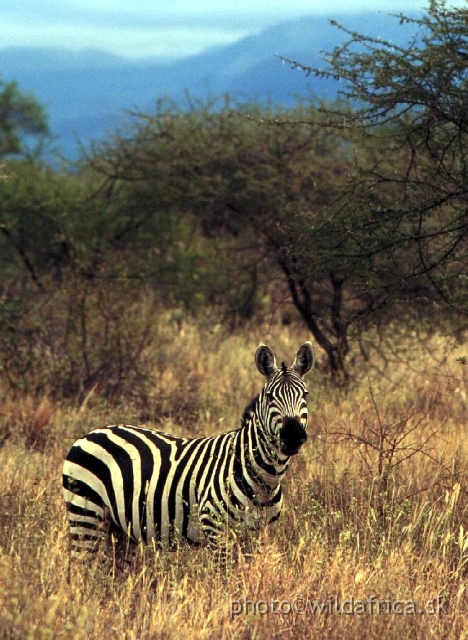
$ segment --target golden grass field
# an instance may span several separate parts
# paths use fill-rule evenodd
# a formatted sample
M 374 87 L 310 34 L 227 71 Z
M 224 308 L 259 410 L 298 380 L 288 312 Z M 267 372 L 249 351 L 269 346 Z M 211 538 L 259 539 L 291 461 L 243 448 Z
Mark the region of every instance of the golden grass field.
M 279 358 L 290 361 L 307 335 L 300 328 L 282 327 L 227 337 L 186 324 L 168 327 L 155 372 L 154 411 L 141 412 L 131 401 L 112 408 L 96 393 L 90 393 L 79 407 L 54 404 L 48 397 L 34 398 L 4 393 L 0 410 L 3 445 L 0 449 L 0 637 L 20 640 L 65 638 L 138 640 L 166 638 L 467 638 L 468 519 L 467 368 L 461 360 L 467 351 L 446 338 L 435 337 L 409 345 L 405 358 L 387 351 L 388 361 L 372 356 L 371 362 L 356 364 L 357 377 L 347 392 L 332 388 L 318 368 L 308 375 L 311 438 L 293 461 L 285 482 L 285 506 L 281 519 L 262 535 L 260 550 L 249 560 L 242 558 L 225 573 L 217 568 L 207 550 L 181 549 L 172 553 L 147 549 L 131 571 L 115 573 L 110 559 L 91 557 L 84 563 L 70 565 L 65 511 L 61 493 L 61 467 L 64 456 L 75 438 L 96 427 L 117 422 L 140 423 L 183 435 L 209 435 L 237 427 L 243 408 L 264 384 L 252 361 L 258 342 L 269 343 Z

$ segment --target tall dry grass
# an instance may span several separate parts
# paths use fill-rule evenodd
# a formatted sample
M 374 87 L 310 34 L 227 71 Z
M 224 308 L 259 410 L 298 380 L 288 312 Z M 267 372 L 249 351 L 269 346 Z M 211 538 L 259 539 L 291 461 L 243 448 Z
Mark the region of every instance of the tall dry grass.
M 61 463 L 73 439 L 97 426 L 118 421 L 140 422 L 184 435 L 210 434 L 237 427 L 242 409 L 263 383 L 252 362 L 257 341 L 264 341 L 276 349 L 279 359 L 291 359 L 305 335 L 294 328 L 271 327 L 267 336 L 260 331 L 227 338 L 220 333 L 203 331 L 192 323 L 168 326 L 158 353 L 154 354 L 155 380 L 152 398 L 143 411 L 132 402 L 111 410 L 97 393 L 90 392 L 79 407 L 58 406 L 46 397 L 4 397 L 0 409 L 3 439 L 0 451 L 0 637 L 24 639 L 73 638 L 229 638 L 458 638 L 467 636 L 468 518 L 468 450 L 466 442 L 467 406 L 466 367 L 458 360 L 464 350 L 446 350 L 447 340 L 431 337 L 429 358 L 427 344 L 412 347 L 410 361 L 383 366 L 377 355 L 361 369 L 348 393 L 329 388 L 318 370 L 310 375 L 310 439 L 294 462 L 285 482 L 285 508 L 281 520 L 262 534 L 260 550 L 249 560 L 242 558 L 224 574 L 215 565 L 208 551 L 182 548 L 172 554 L 146 548 L 132 572 L 116 573 L 110 559 L 93 557 L 80 565 L 70 563 L 65 513 L 61 492 Z

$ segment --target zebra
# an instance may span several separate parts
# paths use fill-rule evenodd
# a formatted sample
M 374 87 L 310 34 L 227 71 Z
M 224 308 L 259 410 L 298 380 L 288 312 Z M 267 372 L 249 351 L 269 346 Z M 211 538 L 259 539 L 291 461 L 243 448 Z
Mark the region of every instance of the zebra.
M 283 501 L 281 482 L 292 458 L 307 440 L 306 430 L 308 419 L 307 399 L 308 393 L 303 378 L 311 369 L 315 360 L 313 345 L 306 341 L 299 349 L 291 368 L 284 363 L 278 368 L 275 357 L 269 346 L 260 344 L 255 355 L 256 366 L 266 380 L 263 390 L 246 406 L 239 428 L 213 437 L 183 438 L 147 428 L 121 424 L 96 429 L 75 442 L 66 457 L 63 467 L 63 488 L 69 521 L 72 555 L 97 551 L 101 542 L 106 539 L 106 550 L 113 548 L 125 558 L 134 554 L 139 542 L 173 549 L 183 540 L 192 545 L 207 545 L 219 550 L 225 549 L 236 540 L 243 539 L 239 531 L 256 532 L 279 517 Z

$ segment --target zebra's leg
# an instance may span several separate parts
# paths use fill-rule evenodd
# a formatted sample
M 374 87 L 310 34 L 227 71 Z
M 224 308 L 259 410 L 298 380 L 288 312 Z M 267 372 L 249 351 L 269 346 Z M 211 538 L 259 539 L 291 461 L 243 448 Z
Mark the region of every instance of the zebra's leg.
M 104 509 L 81 496 L 74 495 L 72 499 L 67 504 L 67 511 L 70 530 L 71 550 L 71 558 L 81 556 L 83 552 L 90 553 L 96 553 L 105 537 L 105 531 L 106 527 Z
M 104 549 L 107 556 L 112 558 L 115 568 L 120 571 L 131 564 L 136 554 L 137 545 L 130 538 L 112 519 L 110 511 L 106 506 L 99 506 L 93 503 L 88 499 L 74 494 L 67 502 L 68 519 L 70 527 L 71 553 L 71 559 L 82 558 L 90 553 L 97 553 L 100 549 Z
M 207 503 L 199 507 L 199 521 L 201 530 L 203 533 L 207 542 L 207 546 L 212 550 L 216 565 L 225 573 L 237 561 L 237 550 L 238 542 L 235 530 L 230 527 L 229 521 L 225 513 L 214 508 L 211 503 Z
M 66 503 L 70 534 L 69 539 L 69 552 L 68 559 L 67 580 L 68 584 L 72 584 L 72 564 L 77 561 L 86 559 L 90 553 L 95 553 L 98 551 L 106 537 L 106 526 L 103 508 L 91 502 L 84 497 L 68 493 Z
M 108 513 L 109 524 L 108 524 L 106 540 L 106 553 L 112 557 L 116 571 L 121 572 L 132 565 L 135 561 L 138 544 L 132 540 L 130 536 L 117 525 L 113 521 Z
M 261 549 L 261 544 L 258 538 L 259 531 L 258 527 L 246 523 L 241 519 L 238 520 L 232 519 L 228 521 L 222 518 L 214 518 L 207 514 L 200 515 L 201 528 L 204 533 L 209 548 L 212 549 L 214 558 L 217 565 L 224 573 L 228 574 L 230 569 L 236 565 L 253 562 L 254 558 Z

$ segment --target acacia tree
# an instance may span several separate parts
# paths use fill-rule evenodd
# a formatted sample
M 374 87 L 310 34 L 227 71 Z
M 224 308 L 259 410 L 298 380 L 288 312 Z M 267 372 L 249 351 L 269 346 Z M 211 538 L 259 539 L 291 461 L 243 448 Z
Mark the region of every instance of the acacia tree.
M 245 246 L 247 238 L 256 257 L 279 266 L 293 302 L 313 336 L 327 354 L 330 372 L 337 382 L 346 382 L 350 332 L 397 313 L 412 321 L 415 309 L 429 315 L 436 303 L 462 314 L 466 312 L 467 232 L 467 43 L 467 10 L 446 10 L 444 3 L 431 2 L 427 15 L 412 21 L 422 32 L 405 47 L 349 32 L 349 42 L 333 51 L 328 75 L 339 75 L 345 82 L 344 100 L 332 107 L 310 108 L 284 114 L 253 109 L 250 113 L 236 109 L 193 108 L 185 112 L 162 111 L 153 116 L 137 115 L 134 133 L 116 138 L 92 156 L 91 161 L 113 187 L 130 182 L 139 192 L 151 193 L 155 208 L 173 207 L 197 215 L 207 236 L 231 235 Z
M 387 242 L 393 222 L 390 218 L 377 229 L 373 226 L 366 194 L 351 199 L 356 156 L 367 163 L 380 161 L 380 148 L 373 140 L 364 145 L 347 131 L 332 129 L 313 105 L 299 106 L 287 113 L 254 107 L 233 109 L 228 101 L 224 106 L 198 105 L 185 111 L 170 105 L 159 109 L 155 115 L 134 114 L 133 128 L 97 145 L 87 163 L 103 176 L 105 191 L 118 201 L 123 202 L 130 213 L 129 228 L 144 231 L 165 215 L 191 216 L 197 220 L 204 235 L 214 240 L 223 251 L 212 287 L 212 300 L 218 299 L 216 290 L 223 289 L 225 296 L 238 287 L 240 271 L 244 274 L 242 296 L 232 296 L 244 316 L 251 312 L 258 284 L 281 277 L 280 288 L 284 289 L 318 344 L 326 353 L 329 372 L 336 383 L 345 384 L 349 377 L 347 366 L 350 336 L 365 326 L 365 321 L 380 311 L 392 291 L 388 279 L 395 271 L 394 265 L 381 255 L 380 244 Z M 356 243 L 371 242 L 373 249 L 356 255 Z M 399 256 L 394 252 L 392 259 L 406 260 L 405 248 L 401 246 Z M 394 166 L 396 150 L 385 162 Z M 161 260 L 164 251 L 160 250 L 157 259 Z
M 345 44 L 335 49 L 329 59 L 330 68 L 323 73 L 290 60 L 291 65 L 318 76 L 339 77 L 346 88 L 341 93 L 342 101 L 338 107 L 324 109 L 330 128 L 346 128 L 352 138 L 361 140 L 360 147 L 374 150 L 363 158 L 357 151 L 355 173 L 345 198 L 327 210 L 328 225 L 332 224 L 336 231 L 335 267 L 337 276 L 347 290 L 348 297 L 360 300 L 344 323 L 369 316 L 385 308 L 394 312 L 395 304 L 402 300 L 432 308 L 435 303 L 464 317 L 468 314 L 466 287 L 468 267 L 468 167 L 466 151 L 468 147 L 468 10 L 464 8 L 448 8 L 445 2 L 433 0 L 422 18 L 399 17 L 401 23 L 412 23 L 419 31 L 406 47 L 343 29 L 350 37 Z M 295 220 L 296 233 L 306 241 L 312 242 L 317 235 L 316 212 L 300 212 Z M 317 265 L 310 253 L 303 253 L 300 259 L 302 270 L 312 275 Z
M 317 246 L 297 247 L 289 223 L 293 210 L 319 210 L 331 204 L 347 181 L 350 160 L 349 149 L 344 137 L 321 126 L 309 126 L 313 105 L 298 105 L 295 110 L 286 112 L 252 106 L 234 108 L 228 100 L 224 105 L 198 104 L 187 110 L 161 106 L 155 115 L 134 114 L 133 129 L 96 146 L 87 163 L 104 176 L 106 191 L 119 200 L 126 191 L 125 201 L 138 202 L 132 224 L 143 228 L 151 218 L 165 211 L 192 216 L 197 220 L 204 235 L 223 245 L 224 253 L 219 270 L 224 272 L 223 284 L 231 291 L 237 287 L 240 270 L 251 279 L 244 302 L 235 297 L 238 304 L 248 311 L 261 273 L 269 272 L 270 280 L 279 274 L 290 298 L 319 344 L 326 351 L 331 373 L 335 378 L 344 373 L 344 356 L 347 337 L 339 323 L 341 283 L 329 266 L 330 257 L 322 246 L 329 246 L 330 238 L 322 235 Z M 323 258 L 313 289 L 305 281 L 305 274 L 298 259 L 305 249 Z M 292 116 L 295 120 L 294 127 L 287 124 Z M 214 288 L 221 283 L 218 277 Z

